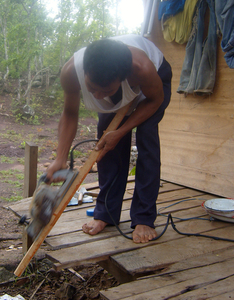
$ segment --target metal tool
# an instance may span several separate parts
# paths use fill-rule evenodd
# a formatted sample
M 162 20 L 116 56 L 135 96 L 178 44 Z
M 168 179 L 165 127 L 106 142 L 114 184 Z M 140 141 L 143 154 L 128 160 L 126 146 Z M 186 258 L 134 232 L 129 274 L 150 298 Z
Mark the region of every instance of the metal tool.
M 91 203 L 93 202 L 93 198 L 91 197 L 97 197 L 98 195 L 99 194 L 91 191 L 87 191 L 85 187 L 81 187 L 81 188 L 78 192 L 78 204 L 87 203 Z
M 26 229 L 29 236 L 34 240 L 43 228 L 49 223 L 52 216 L 55 210 L 58 206 L 66 193 L 77 176 L 79 172 L 75 172 L 70 169 L 66 169 L 55 172 L 53 175 L 53 179 L 60 178 L 64 178 L 64 181 L 61 187 L 48 185 L 46 183 L 47 180 L 46 173 L 41 176 L 38 182 L 38 184 L 33 196 L 32 201 L 30 208 L 31 221 L 30 222 Z

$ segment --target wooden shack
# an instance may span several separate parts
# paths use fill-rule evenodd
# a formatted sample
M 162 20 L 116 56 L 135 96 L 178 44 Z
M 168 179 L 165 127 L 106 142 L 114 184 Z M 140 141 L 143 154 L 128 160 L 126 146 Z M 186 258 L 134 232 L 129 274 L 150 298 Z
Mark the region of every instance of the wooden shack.
M 234 198 L 234 99 L 234 70 L 229 68 L 224 58 L 224 53 L 220 45 L 222 36 L 218 39 L 217 50 L 217 69 L 215 86 L 212 95 L 207 96 L 189 95 L 185 96 L 176 92 L 179 85 L 181 72 L 186 50 L 186 44 L 179 44 L 175 42 L 167 42 L 163 36 L 161 23 L 158 19 L 157 9 L 154 17 L 154 21 L 149 39 L 162 51 L 165 57 L 171 65 L 173 73 L 171 102 L 160 125 L 160 132 L 162 155 L 162 179 L 221 196 Z M 160 1 L 155 1 L 158 7 Z

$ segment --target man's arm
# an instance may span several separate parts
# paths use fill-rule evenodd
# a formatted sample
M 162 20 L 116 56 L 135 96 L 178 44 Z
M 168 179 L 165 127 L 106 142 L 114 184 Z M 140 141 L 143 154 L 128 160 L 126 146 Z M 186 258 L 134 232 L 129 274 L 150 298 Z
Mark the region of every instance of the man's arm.
M 153 115 L 158 109 L 162 103 L 164 99 L 163 85 L 161 79 L 157 73 L 155 66 L 153 64 L 144 53 L 143 54 L 141 50 L 139 53 L 137 49 L 133 51 L 133 68 L 131 76 L 128 80 L 130 85 L 133 86 L 139 85 L 143 94 L 145 95 L 146 99 L 140 103 L 124 124 L 118 129 L 114 131 L 107 133 L 101 144 L 100 142 L 97 150 L 103 148 L 103 150 L 99 157 L 98 161 L 102 160 L 101 159 L 108 151 L 113 150 L 122 137 L 126 135 L 130 131 L 145 121 Z M 136 56 L 135 53 L 136 50 Z
M 48 167 L 47 172 L 47 178 L 51 180 L 53 173 L 59 170 L 67 167 L 67 159 L 72 142 L 74 139 L 77 131 L 78 121 L 78 117 L 80 98 L 80 87 L 74 65 L 74 58 L 72 57 L 64 66 L 61 72 L 60 80 L 64 91 L 64 108 L 59 122 L 58 131 L 58 140 L 57 155 L 55 161 Z

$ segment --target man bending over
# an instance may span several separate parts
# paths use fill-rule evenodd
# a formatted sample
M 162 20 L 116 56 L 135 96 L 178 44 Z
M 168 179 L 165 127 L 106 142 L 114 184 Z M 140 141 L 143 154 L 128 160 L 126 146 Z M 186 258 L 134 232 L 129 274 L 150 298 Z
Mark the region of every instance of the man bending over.
M 162 120 L 164 112 L 170 101 L 171 91 L 171 68 L 158 48 L 151 42 L 142 36 L 134 35 L 126 35 L 93 42 L 87 48 L 83 48 L 76 52 L 64 66 L 61 73 L 61 84 L 64 90 L 65 103 L 64 108 L 59 124 L 59 140 L 56 160 L 48 167 L 47 176 L 50 180 L 54 172 L 67 167 L 67 159 L 72 142 L 76 134 L 77 129 L 80 98 L 80 92 L 82 92 L 84 103 L 87 109 L 97 111 L 99 116 L 98 129 L 98 138 L 100 138 L 119 109 L 131 103 L 129 111 L 117 130 L 109 132 L 103 138 L 98 150 L 102 150 L 97 162 L 100 192 L 98 196 L 94 213 L 94 219 L 82 227 L 84 232 L 94 236 L 104 229 L 107 224 L 114 224 L 105 208 L 105 195 L 109 191 L 107 202 L 109 211 L 115 223 L 119 224 L 121 209 L 129 171 L 129 166 L 132 128 L 136 128 L 136 143 L 138 154 L 136 166 L 135 187 L 130 211 L 131 225 L 133 229 L 133 242 L 138 243 L 146 243 L 157 236 L 154 224 L 157 215 L 156 204 L 160 183 L 160 145 L 158 131 L 158 123 Z M 119 174 L 114 185 L 110 187 L 117 174 Z

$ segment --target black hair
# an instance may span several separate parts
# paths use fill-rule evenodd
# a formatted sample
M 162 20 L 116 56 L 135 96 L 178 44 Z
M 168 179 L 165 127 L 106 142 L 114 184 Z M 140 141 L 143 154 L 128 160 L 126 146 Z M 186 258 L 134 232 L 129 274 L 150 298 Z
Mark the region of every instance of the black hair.
M 131 72 L 132 60 L 132 56 L 131 52 L 128 47 L 124 43 L 110 39 L 106 39 L 102 40 L 95 41 L 88 46 L 85 51 L 83 61 L 83 66 L 85 74 L 89 76 L 90 80 L 95 83 L 104 88 L 117 79 L 121 81 L 125 80 Z

